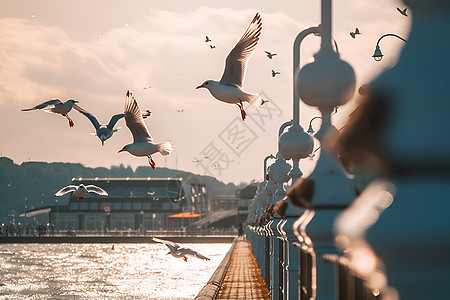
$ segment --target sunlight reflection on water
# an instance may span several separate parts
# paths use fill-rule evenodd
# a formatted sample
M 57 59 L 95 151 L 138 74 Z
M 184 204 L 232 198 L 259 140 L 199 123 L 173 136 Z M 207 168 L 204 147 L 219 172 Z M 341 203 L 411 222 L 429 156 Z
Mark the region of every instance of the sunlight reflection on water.
M 203 261 L 195 258 L 189 257 L 187 262 L 165 254 L 169 251 L 164 244 L 114 244 L 114 251 L 111 244 L 0 244 L 0 299 L 183 299 L 193 299 L 207 282 L 229 249 L 232 244 L 181 244 L 195 250 L 210 258 L 212 261 Z

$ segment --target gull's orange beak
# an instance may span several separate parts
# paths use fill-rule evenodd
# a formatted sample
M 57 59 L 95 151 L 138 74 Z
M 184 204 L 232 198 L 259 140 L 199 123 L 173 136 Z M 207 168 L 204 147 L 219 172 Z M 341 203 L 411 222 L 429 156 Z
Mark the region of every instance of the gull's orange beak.
M 79 103 L 79 101 L 75 101 L 75 103 Z
M 122 149 L 118 151 L 116 152 L 119 153 L 123 151 L 123 149 Z
M 201 86 L 197 86 L 195 89 L 203 88 L 203 85 L 199 85 Z

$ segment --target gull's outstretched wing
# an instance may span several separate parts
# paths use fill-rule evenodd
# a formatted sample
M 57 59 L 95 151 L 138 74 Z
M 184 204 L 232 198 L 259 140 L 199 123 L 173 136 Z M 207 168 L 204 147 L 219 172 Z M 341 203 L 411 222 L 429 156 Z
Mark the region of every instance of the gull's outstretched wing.
M 53 195 L 58 196 L 62 196 L 70 192 L 76 191 L 77 190 L 77 186 L 73 185 L 68 185 L 70 186 L 67 186 L 61 189 Z
M 111 119 L 108 124 L 107 127 L 108 129 L 113 130 L 113 129 L 116 124 L 120 119 L 124 118 L 125 115 L 122 112 L 121 114 L 117 114 L 111 117 Z
M 48 107 L 53 105 L 53 106 L 57 104 L 62 104 L 61 100 L 57 99 L 53 99 L 44 102 L 33 107 L 32 108 L 22 109 L 22 111 L 28 111 L 40 109 L 44 109 Z
M 97 131 L 99 129 L 100 125 L 100 124 L 96 118 L 95 116 L 83 109 L 82 109 L 78 106 L 77 105 L 76 109 L 74 104 L 74 108 L 78 111 L 89 119 Z M 79 108 L 81 109 L 77 109 L 78 108 Z
M 189 248 L 182 248 L 178 250 L 178 252 L 179 254 L 192 256 L 203 260 L 210 260 L 210 259 L 195 251 Z
M 231 51 L 227 58 L 224 73 L 220 81 L 220 83 L 233 86 L 242 87 L 246 71 L 247 63 L 254 51 L 260 36 L 262 28 L 262 21 L 259 13 L 257 13 L 249 26 L 239 41 Z
M 180 247 L 179 245 L 171 241 L 167 240 L 160 239 L 155 237 L 151 237 L 152 240 L 156 242 L 164 244 L 168 247 L 171 252 L 177 252 Z
M 87 185 L 86 188 L 88 192 L 93 192 L 100 195 L 105 196 L 109 196 L 108 192 L 99 187 L 98 187 L 94 185 Z
M 139 142 L 152 142 L 152 138 L 145 124 L 143 119 L 142 114 L 136 101 L 132 95 L 129 91 L 127 91 L 126 98 L 124 114 L 127 127 L 129 128 L 133 136 L 134 143 Z

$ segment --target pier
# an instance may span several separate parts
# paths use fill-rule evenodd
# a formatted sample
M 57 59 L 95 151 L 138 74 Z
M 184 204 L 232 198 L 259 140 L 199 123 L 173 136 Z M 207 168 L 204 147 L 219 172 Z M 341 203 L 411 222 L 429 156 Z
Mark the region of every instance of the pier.
M 243 237 L 238 237 L 233 242 L 232 246 L 222 262 L 207 284 L 195 299 L 197 300 L 210 299 L 260 299 L 264 300 L 269 299 L 268 292 L 264 279 L 261 277 L 259 268 L 252 254 L 250 243 Z

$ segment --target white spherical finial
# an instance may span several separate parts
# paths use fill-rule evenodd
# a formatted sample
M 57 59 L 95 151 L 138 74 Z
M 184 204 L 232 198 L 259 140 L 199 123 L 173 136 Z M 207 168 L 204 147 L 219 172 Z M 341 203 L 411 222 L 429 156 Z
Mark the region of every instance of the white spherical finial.
M 279 139 L 278 146 L 279 152 L 283 158 L 287 160 L 292 159 L 297 160 L 308 157 L 311 153 L 313 149 L 314 142 L 312 137 L 308 134 L 304 132 L 300 126 L 294 126 L 290 127 L 288 131 L 282 134 Z
M 342 60 L 337 56 L 316 56 L 315 61 L 304 66 L 296 73 L 296 87 L 299 95 L 303 102 L 311 106 L 316 106 L 320 109 L 328 109 L 331 111 L 334 107 L 342 105 L 348 102 L 354 93 L 355 87 L 355 74 L 352 67 L 346 62 Z

